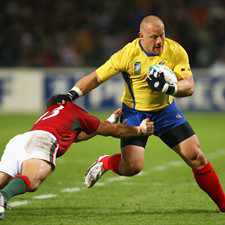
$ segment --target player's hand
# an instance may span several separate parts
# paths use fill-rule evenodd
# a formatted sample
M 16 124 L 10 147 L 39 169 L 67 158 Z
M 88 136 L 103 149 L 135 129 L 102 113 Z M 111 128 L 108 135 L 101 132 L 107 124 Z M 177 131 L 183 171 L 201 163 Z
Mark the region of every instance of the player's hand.
M 122 109 L 120 108 L 116 109 L 107 119 L 107 121 L 111 123 L 115 123 L 119 122 L 119 120 L 122 114 Z
M 152 90 L 168 94 L 168 95 L 172 95 L 175 94 L 176 90 L 176 89 L 175 85 L 167 83 L 164 76 L 163 72 L 162 72 L 156 67 L 152 66 L 147 77 L 147 81 L 149 85 L 149 86 Z
M 122 113 L 122 108 L 119 108 L 114 111 L 113 111 L 112 115 L 113 114 L 119 119 L 121 117 Z
M 143 135 L 148 135 L 148 136 L 153 134 L 154 132 L 154 123 L 148 118 L 147 118 L 143 120 L 139 126 L 140 130 L 140 133 Z
M 56 95 L 52 96 L 49 100 L 48 98 L 47 105 L 47 107 L 50 107 L 51 105 L 60 104 L 65 104 L 66 102 L 70 102 L 74 100 L 78 97 L 80 96 L 74 91 L 72 89 L 71 91 L 67 92 L 69 93 Z

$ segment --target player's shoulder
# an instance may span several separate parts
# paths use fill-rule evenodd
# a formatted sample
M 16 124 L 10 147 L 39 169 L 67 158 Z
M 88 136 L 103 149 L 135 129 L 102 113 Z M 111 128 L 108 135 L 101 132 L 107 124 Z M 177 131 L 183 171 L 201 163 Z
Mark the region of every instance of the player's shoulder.
M 180 51 L 184 51 L 182 50 L 186 51 L 184 49 L 181 44 L 176 41 L 169 38 L 166 38 L 165 41 L 168 47 L 174 50 Z
M 176 41 L 169 38 L 165 38 L 165 42 L 167 49 L 168 49 L 174 53 L 175 55 L 178 54 L 186 54 L 186 50 L 183 48 L 181 44 Z
M 139 54 L 140 48 L 139 42 L 139 38 L 137 38 L 132 41 L 127 43 L 121 50 L 122 51 L 128 56 L 131 57 L 136 55 Z

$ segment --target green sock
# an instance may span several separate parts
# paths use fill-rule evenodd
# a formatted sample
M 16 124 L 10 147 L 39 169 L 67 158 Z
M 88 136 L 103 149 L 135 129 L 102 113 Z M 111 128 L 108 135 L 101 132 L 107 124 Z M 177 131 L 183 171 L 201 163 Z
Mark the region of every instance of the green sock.
M 19 178 L 15 178 L 12 180 L 2 189 L 0 191 L 4 197 L 6 201 L 7 201 L 13 197 L 17 195 L 24 194 L 26 191 L 27 193 L 27 186 L 23 179 Z

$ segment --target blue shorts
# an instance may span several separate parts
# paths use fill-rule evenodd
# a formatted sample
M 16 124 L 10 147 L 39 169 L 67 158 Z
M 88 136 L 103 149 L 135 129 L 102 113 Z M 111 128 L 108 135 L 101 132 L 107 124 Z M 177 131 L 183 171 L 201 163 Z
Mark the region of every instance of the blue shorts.
M 140 125 L 141 121 L 146 118 L 148 118 L 152 121 L 154 122 L 154 129 L 155 127 L 154 135 L 158 136 L 159 137 L 171 147 L 173 147 L 173 143 L 169 144 L 172 140 L 164 141 L 164 134 L 166 134 L 171 130 L 184 124 L 188 124 L 188 123 L 180 109 L 177 106 L 175 102 L 174 102 L 165 108 L 159 111 L 153 112 L 138 111 L 134 109 L 130 108 L 124 104 L 123 104 L 122 108 L 123 112 L 121 120 L 121 122 L 131 126 L 136 126 Z M 128 139 L 121 138 L 121 147 L 124 147 L 125 145 L 132 144 L 133 140 L 135 144 L 135 137 Z M 188 126 L 188 128 L 183 132 L 187 133 L 184 138 L 193 134 L 193 130 Z M 138 140 L 142 139 L 142 144 L 140 145 L 144 147 L 147 141 L 147 137 L 137 137 Z M 179 141 L 178 139 L 176 142 Z M 188 130 L 188 132 L 185 131 Z

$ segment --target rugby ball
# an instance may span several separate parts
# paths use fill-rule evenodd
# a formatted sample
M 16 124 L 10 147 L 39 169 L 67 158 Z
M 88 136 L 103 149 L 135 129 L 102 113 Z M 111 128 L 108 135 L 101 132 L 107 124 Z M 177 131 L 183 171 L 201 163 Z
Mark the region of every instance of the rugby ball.
M 154 70 L 158 73 L 163 73 L 165 78 L 166 82 L 170 84 L 176 84 L 177 82 L 177 78 L 175 74 L 170 68 L 165 65 L 161 64 L 159 64 L 151 66 L 150 71 L 153 70 Z

